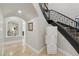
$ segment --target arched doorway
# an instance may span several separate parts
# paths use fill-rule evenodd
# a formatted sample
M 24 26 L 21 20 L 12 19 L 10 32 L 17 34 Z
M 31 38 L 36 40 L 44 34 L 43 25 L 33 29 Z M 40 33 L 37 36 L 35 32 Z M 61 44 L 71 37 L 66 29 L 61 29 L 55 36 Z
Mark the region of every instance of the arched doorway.
M 25 46 L 26 34 L 27 34 L 26 27 L 27 24 L 26 23 L 22 18 L 14 16 L 10 16 L 12 17 L 6 17 L 5 20 L 5 33 L 4 46 L 4 55 L 16 55 L 16 52 L 19 52 L 19 54 L 22 53 L 22 49 L 23 50 Z

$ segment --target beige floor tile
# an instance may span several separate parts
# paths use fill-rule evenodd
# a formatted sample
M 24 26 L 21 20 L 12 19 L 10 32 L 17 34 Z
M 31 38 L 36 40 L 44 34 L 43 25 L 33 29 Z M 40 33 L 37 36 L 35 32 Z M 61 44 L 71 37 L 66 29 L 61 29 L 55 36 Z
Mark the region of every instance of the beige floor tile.
M 16 43 L 14 44 L 4 45 L 5 49 L 4 47 L 4 55 L 7 56 L 61 56 L 65 55 L 61 52 L 59 50 L 57 54 L 47 54 L 47 52 L 46 48 L 40 53 L 38 54 L 34 52 L 33 52 L 27 45 L 25 49 L 22 45 L 22 43 L 17 43 L 19 44 Z

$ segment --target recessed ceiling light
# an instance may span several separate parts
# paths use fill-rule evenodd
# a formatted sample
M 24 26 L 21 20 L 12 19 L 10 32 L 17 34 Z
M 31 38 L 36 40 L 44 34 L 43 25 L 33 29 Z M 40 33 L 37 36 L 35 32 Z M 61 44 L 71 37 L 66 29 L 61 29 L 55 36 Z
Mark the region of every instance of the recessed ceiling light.
M 17 12 L 21 14 L 23 12 L 21 10 L 17 10 L 19 11 Z

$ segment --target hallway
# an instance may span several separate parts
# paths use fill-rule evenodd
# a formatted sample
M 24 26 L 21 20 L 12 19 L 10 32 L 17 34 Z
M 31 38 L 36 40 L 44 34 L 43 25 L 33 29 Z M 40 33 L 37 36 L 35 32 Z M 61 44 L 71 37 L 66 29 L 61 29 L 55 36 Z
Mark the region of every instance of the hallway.
M 0 38 L 0 56 L 63 56 L 74 55 L 78 56 L 79 50 L 79 45 L 78 41 L 79 37 L 77 33 L 79 32 L 77 31 L 79 27 L 75 26 L 79 23 L 75 20 L 74 20 L 71 18 L 62 13 L 58 12 L 60 11 L 53 10 L 53 4 L 43 3 L 34 4 L 30 3 L 29 4 L 25 3 L 21 4 L 22 3 L 18 4 L 17 3 L 13 4 L 9 4 L 9 3 L 7 4 L 3 3 L 5 4 L 0 4 L 0 33 L 1 37 Z M 75 8 L 75 5 L 74 6 Z

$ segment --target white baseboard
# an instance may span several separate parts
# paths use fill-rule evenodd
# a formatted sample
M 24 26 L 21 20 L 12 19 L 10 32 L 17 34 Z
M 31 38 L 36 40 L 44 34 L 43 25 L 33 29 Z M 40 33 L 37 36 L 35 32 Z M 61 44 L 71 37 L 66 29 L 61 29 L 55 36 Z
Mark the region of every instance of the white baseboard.
M 26 42 L 25 47 L 27 46 L 31 49 L 33 50 L 31 51 L 37 52 L 37 50 L 27 43 Z
M 30 44 L 27 44 L 25 45 L 32 49 L 32 51 L 36 52 L 38 54 L 42 52 L 46 47 L 47 46 L 43 46 L 40 50 L 37 50 L 29 45 Z M 58 51 L 62 52 L 65 56 L 73 56 L 71 54 L 67 52 L 60 48 L 58 48 Z
M 4 42 L 0 43 L 2 45 L 4 45 L 16 43 L 22 43 L 22 40 L 14 40 L 16 41 Z
M 58 51 L 62 52 L 62 54 L 63 52 L 65 56 L 73 56 L 71 54 L 60 48 L 58 48 Z
M 73 56 L 71 54 L 67 52 L 60 48 L 58 48 L 58 51 L 62 52 L 65 56 Z M 38 52 L 39 53 L 43 51 L 46 47 L 46 46 L 42 47 Z
M 47 46 L 43 46 L 40 50 L 37 50 L 30 45 L 28 44 L 25 45 L 28 46 L 31 50 L 32 48 L 32 51 L 36 52 L 38 54 L 42 52 L 46 47 Z M 60 48 L 58 48 L 58 51 L 62 52 L 62 54 L 63 52 L 65 56 L 72 56 L 72 55 Z
M 43 46 L 38 52 L 39 53 L 41 53 L 46 47 L 47 46 Z
M 73 56 L 71 54 L 67 52 L 60 48 L 58 48 L 58 51 L 62 52 L 65 56 Z M 39 53 L 43 51 L 46 47 L 46 46 L 42 47 L 38 52 Z
M 44 48 L 45 50 L 45 46 L 43 47 L 39 50 L 38 50 L 34 48 L 30 45 L 29 45 L 27 42 L 25 46 L 28 46 L 31 50 L 32 48 L 32 51 L 38 54 L 42 52 L 43 50 Z

